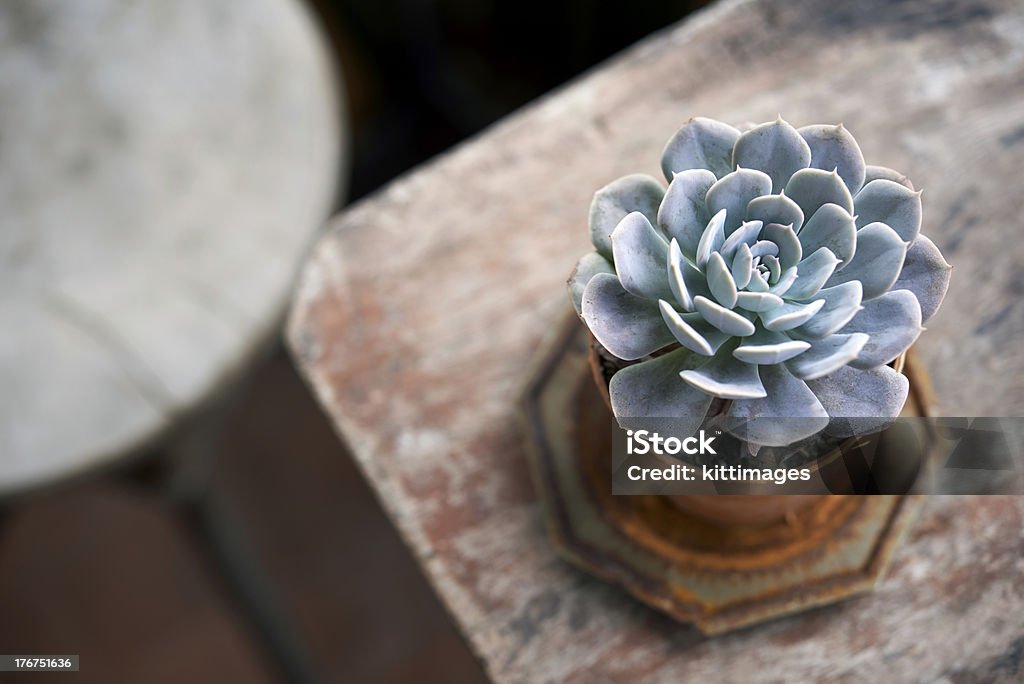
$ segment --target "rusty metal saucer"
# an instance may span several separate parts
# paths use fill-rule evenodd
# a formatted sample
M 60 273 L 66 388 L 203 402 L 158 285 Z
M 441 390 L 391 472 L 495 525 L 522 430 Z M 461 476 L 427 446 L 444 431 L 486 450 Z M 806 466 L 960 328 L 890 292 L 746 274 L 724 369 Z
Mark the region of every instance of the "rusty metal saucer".
M 566 559 L 592 574 L 620 585 L 643 602 L 710 635 L 720 633 L 836 601 L 870 590 L 881 576 L 920 503 L 919 497 L 904 495 L 830 495 L 768 526 L 721 526 L 683 512 L 660 496 L 612 496 L 610 435 L 612 418 L 591 377 L 586 330 L 571 315 L 546 345 L 530 381 L 522 405 L 536 485 L 543 500 L 554 545 Z M 904 370 L 912 384 L 905 414 L 926 415 L 927 380 L 911 354 Z

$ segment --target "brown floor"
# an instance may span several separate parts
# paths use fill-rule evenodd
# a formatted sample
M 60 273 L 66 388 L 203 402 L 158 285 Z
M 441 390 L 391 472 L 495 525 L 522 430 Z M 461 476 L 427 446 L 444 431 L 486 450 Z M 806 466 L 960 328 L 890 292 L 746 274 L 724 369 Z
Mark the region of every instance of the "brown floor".
M 406 549 L 282 352 L 256 372 L 233 415 L 227 420 L 224 441 L 212 474 L 213 492 L 236 541 L 247 547 L 278 593 L 286 619 L 293 623 L 317 681 L 394 683 L 418 681 L 479 682 L 485 678 Z M 21 501 L 0 522 L 0 654 L 81 654 L 80 675 L 24 675 L 16 681 L 175 682 L 268 682 L 281 680 L 254 633 L 195 543 L 195 536 L 168 502 L 112 476 L 103 476 Z

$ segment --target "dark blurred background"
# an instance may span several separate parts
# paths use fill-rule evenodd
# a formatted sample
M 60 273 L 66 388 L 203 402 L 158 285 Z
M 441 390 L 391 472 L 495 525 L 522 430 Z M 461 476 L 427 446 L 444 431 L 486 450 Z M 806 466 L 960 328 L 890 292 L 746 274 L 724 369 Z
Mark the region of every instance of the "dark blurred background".
M 439 153 L 651 33 L 673 23 L 708 2 L 699 0 L 671 0 L 643 3 L 573 0 L 398 0 L 347 2 L 335 0 L 312 0 L 340 58 L 347 83 L 352 140 L 352 171 L 348 199 L 358 199 L 407 169 Z
M 279 346 L 234 395 L 214 441 L 209 482 L 223 519 L 261 567 L 317 679 L 344 682 L 482 681 L 483 673 Z M 267 646 L 195 535 L 195 526 L 140 482 L 134 470 L 129 477 L 113 472 L 40 493 L 10 507 L 0 519 L 0 638 L 4 653 L 80 653 L 83 681 L 280 681 L 282 677 Z M 312 0 L 344 73 L 351 140 L 349 185 L 339 193 L 352 202 L 660 28 L 671 25 L 704 3 L 690 0 L 635 4 L 573 0 L 396 0 L 350 1 Z M 69 675 L 35 675 L 31 681 L 67 681 Z

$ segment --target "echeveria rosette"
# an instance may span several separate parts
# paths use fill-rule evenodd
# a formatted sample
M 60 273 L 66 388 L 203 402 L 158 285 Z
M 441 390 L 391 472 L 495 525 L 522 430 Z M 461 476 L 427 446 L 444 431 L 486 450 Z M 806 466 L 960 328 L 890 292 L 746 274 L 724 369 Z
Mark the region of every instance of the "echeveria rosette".
M 597 191 L 590 211 L 590 232 L 595 251 L 583 257 L 568 282 L 573 304 L 597 340 L 614 356 L 633 363 L 614 374 L 609 387 L 616 417 L 670 417 L 691 420 L 696 431 L 716 398 L 729 400 L 724 425 L 743 425 L 743 437 L 752 444 L 783 447 L 826 429 L 837 437 L 876 430 L 898 414 L 907 398 L 908 381 L 887 365 L 913 344 L 944 298 L 951 270 L 934 243 L 920 233 L 922 210 L 920 195 L 903 176 L 888 168 L 866 165 L 856 140 L 843 126 L 815 125 L 797 129 L 780 119 L 742 131 L 715 120 L 696 118 L 686 123 L 667 144 L 661 161 L 669 188 L 650 176 L 631 174 Z

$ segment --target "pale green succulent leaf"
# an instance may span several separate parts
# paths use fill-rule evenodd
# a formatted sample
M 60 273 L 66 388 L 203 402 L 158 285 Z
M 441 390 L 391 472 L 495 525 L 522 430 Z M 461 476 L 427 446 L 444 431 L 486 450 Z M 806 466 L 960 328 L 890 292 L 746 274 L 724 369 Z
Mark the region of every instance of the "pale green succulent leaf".
M 728 309 L 709 299 L 698 295 L 694 300 L 696 310 L 707 322 L 722 332 L 733 336 L 744 337 L 754 333 L 754 324 L 750 319 L 735 311 Z
M 656 302 L 635 296 L 624 289 L 616 276 L 608 274 L 597 274 L 590 281 L 584 291 L 582 299 L 582 316 L 588 327 L 600 343 L 613 355 L 623 360 L 634 360 L 645 356 L 674 342 L 674 338 L 665 325 Z
M 731 354 L 738 345 L 736 340 L 732 340 L 720 348 L 713 358 L 695 369 L 681 371 L 680 376 L 690 385 L 712 396 L 727 399 L 742 399 L 763 397 L 767 394 L 758 374 L 757 366 L 737 362 Z
M 723 210 L 718 212 L 711 218 L 702 235 L 698 244 L 696 256 L 696 265 L 701 269 L 705 267 L 710 256 L 714 252 L 719 251 L 725 239 L 724 224 L 726 217 L 726 212 Z
M 869 339 L 869 335 L 862 333 L 834 334 L 820 340 L 811 341 L 810 348 L 797 357 L 788 361 L 787 366 L 796 376 L 806 380 L 816 379 L 829 374 L 846 365 L 856 357 Z
M 775 255 L 768 254 L 761 257 L 761 263 L 769 269 L 768 282 L 772 284 L 777 284 L 781 278 L 782 268 L 780 261 Z
M 859 281 L 863 287 L 863 299 L 868 300 L 885 293 L 894 283 L 902 269 L 907 249 L 907 245 L 895 231 L 885 224 L 876 222 L 867 225 L 857 231 L 857 243 L 855 255 L 845 268 L 834 273 L 828 282 L 829 287 L 852 281 Z
M 769 293 L 773 294 L 779 297 L 787 296 L 789 290 L 795 282 L 798 276 L 798 270 L 796 266 L 792 266 L 782 271 L 780 276 L 776 282 L 768 288 Z
M 737 288 L 746 288 L 750 282 L 753 266 L 753 258 L 749 246 L 745 243 L 741 243 L 735 251 L 731 266 L 731 271 Z M 737 235 L 738 231 L 732 235 Z
M 623 368 L 612 376 L 609 386 L 609 394 L 614 415 L 619 419 L 624 428 L 636 425 L 630 418 L 672 418 L 683 434 L 696 432 L 705 418 L 713 398 L 681 380 L 679 374 L 693 367 L 697 357 L 685 349 L 679 349 L 649 360 Z
M 632 212 L 622 219 L 612 234 L 614 265 L 622 286 L 630 293 L 648 299 L 659 299 L 673 296 L 664 269 L 668 259 L 669 245 L 665 240 L 653 227 L 648 219 L 640 212 Z
M 744 291 L 737 294 L 737 306 L 749 311 L 758 313 L 768 311 L 783 304 L 783 300 L 780 296 L 766 292 L 756 292 Z
M 732 151 L 740 134 L 737 129 L 719 121 L 702 117 L 696 117 L 686 122 L 670 140 L 662 154 L 661 166 L 667 180 L 672 180 L 673 174 L 690 169 L 707 169 L 720 179 L 732 170 Z
M 705 201 L 707 191 L 716 180 L 713 173 L 705 169 L 689 169 L 676 174 L 672 180 L 657 212 L 657 223 L 667 237 L 677 239 L 683 252 L 690 260 L 694 259 L 699 240 L 710 218 Z
M 642 174 L 633 174 L 618 179 L 598 190 L 595 194 L 590 207 L 589 222 L 592 243 L 597 251 L 609 259 L 613 259 L 612 250 L 611 235 L 618 223 L 628 214 L 637 210 L 652 222 L 656 220 L 658 210 L 665 193 L 664 189 L 656 179 Z
M 798 234 L 805 254 L 811 254 L 823 247 L 827 248 L 841 261 L 836 270 L 843 268 L 854 256 L 856 249 L 857 230 L 854 217 L 840 206 L 829 203 L 821 206 Z
M 901 184 L 884 179 L 873 181 L 865 186 L 857 195 L 854 201 L 857 218 L 857 228 L 862 229 L 869 224 L 877 222 L 886 224 L 891 228 L 906 242 L 913 242 L 920 232 L 922 217 L 921 193 L 909 189 Z
M 787 331 L 802 325 L 814 317 L 825 304 L 824 300 L 805 303 L 785 302 L 779 306 L 759 314 L 764 327 L 772 331 Z
M 843 208 L 852 214 L 854 204 L 853 199 L 847 187 L 836 172 L 809 168 L 796 172 L 785 187 L 785 194 L 796 202 L 803 213 L 805 223 L 810 221 L 816 211 L 825 204 L 835 204 Z
M 693 298 L 698 295 L 706 297 L 712 296 L 708 288 L 705 275 L 686 259 L 682 255 L 678 250 L 674 252 L 670 244 L 669 255 L 669 285 L 677 302 L 684 311 L 690 312 L 694 311 Z
M 607 259 L 596 252 L 590 252 L 580 259 L 567 282 L 570 298 L 578 315 L 582 313 L 582 298 L 585 287 L 594 276 L 600 273 L 614 274 L 614 269 Z
M 777 256 L 779 252 L 779 246 L 770 240 L 758 240 L 750 246 L 752 257 Z
M 729 337 L 709 324 L 698 313 L 686 314 L 680 314 L 666 300 L 659 300 L 659 307 L 665 323 L 672 334 L 679 343 L 691 351 L 704 356 L 712 356 Z
M 720 250 L 724 258 L 728 258 L 733 255 L 740 245 L 746 244 L 748 246 L 755 244 L 761 232 L 763 226 L 762 221 L 744 221 L 737 230 L 733 231 L 726 239 L 722 245 Z
M 690 312 L 694 310 L 692 299 L 684 274 L 686 263 L 676 238 L 672 238 L 669 250 L 668 270 L 669 284 L 676 302 L 685 311 Z
M 804 222 L 804 215 L 798 204 L 790 198 L 782 194 L 772 194 L 756 197 L 747 204 L 746 215 L 747 220 L 761 220 L 763 224 L 776 223 L 782 225 L 792 225 L 795 230 L 799 231 Z
M 812 339 L 821 339 L 836 332 L 848 323 L 861 308 L 862 296 L 862 286 L 857 280 L 835 286 L 822 289 L 815 297 L 813 301 L 825 301 L 824 305 L 815 316 L 796 331 L 800 336 Z
M 919 235 L 908 250 L 899 276 L 893 285 L 892 290 L 909 290 L 917 297 L 921 310 L 923 323 L 927 322 L 936 312 L 943 300 L 949 285 L 952 268 L 945 260 L 936 245 L 924 235 Z
M 810 148 L 811 154 L 811 167 L 828 171 L 835 169 L 853 195 L 863 186 L 866 173 L 866 164 L 858 143 L 845 127 L 840 124 L 835 126 L 827 125 L 813 125 L 800 128 L 799 132 Z
M 723 306 L 730 309 L 735 307 L 737 299 L 737 286 L 725 262 L 720 253 L 716 252 L 711 254 L 706 267 L 706 276 L 709 289 L 715 300 Z
M 758 125 L 740 135 L 733 150 L 733 165 L 739 168 L 760 170 L 771 178 L 771 192 L 778 193 L 795 172 L 808 166 L 811 161 L 811 151 L 807 143 L 796 129 L 780 118 L 776 121 Z
M 907 176 L 888 167 L 873 165 L 866 165 L 865 179 L 863 185 L 866 185 L 872 181 L 880 179 L 889 180 L 901 184 L 911 190 L 915 190 L 914 186 Z
M 726 429 L 732 434 L 754 444 L 765 446 L 785 446 L 817 434 L 829 424 L 829 416 L 822 404 L 804 381 L 794 376 L 782 365 L 760 367 L 760 374 L 767 396 L 760 399 L 743 399 L 734 401 L 727 412 Z
M 810 347 L 810 343 L 802 340 L 794 340 L 780 333 L 763 329 L 759 329 L 751 336 L 743 340 L 742 344 L 733 351 L 733 357 L 745 363 L 760 365 L 780 364 L 801 354 Z
M 824 407 L 831 419 L 826 432 L 838 437 L 846 437 L 877 432 L 891 425 L 902 409 L 908 396 L 909 383 L 906 377 L 885 365 L 866 370 L 845 366 L 824 377 L 806 382 L 808 386 Z
M 776 224 L 769 224 L 762 230 L 762 237 L 775 243 L 778 247 L 778 258 L 780 265 L 783 269 L 797 265 L 803 256 L 802 246 L 792 226 Z
M 677 341 L 683 346 L 692 351 L 705 356 L 711 356 L 715 353 L 710 343 L 704 336 L 699 333 L 683 319 L 679 312 L 674 309 L 666 300 L 658 300 L 659 308 L 666 325 Z
M 755 198 L 770 192 L 772 183 L 768 175 L 758 170 L 741 168 L 719 179 L 707 192 L 706 203 L 710 213 L 714 214 L 724 209 L 726 213 L 724 229 L 727 236 L 737 229 L 743 222 L 749 202 Z
M 854 361 L 849 364 L 859 368 L 869 368 L 889 363 L 906 350 L 916 341 L 922 331 L 920 306 L 916 297 L 908 290 L 894 290 L 875 298 L 864 302 L 863 307 L 841 331 L 843 333 L 865 333 L 871 338 Z
M 755 270 L 752 273 L 750 281 L 747 286 L 747 290 L 753 292 L 769 292 L 770 288 L 769 284 L 765 280 L 761 273 Z
M 793 284 L 786 293 L 787 299 L 800 300 L 806 300 L 817 294 L 832 275 L 839 261 L 833 253 L 826 247 L 821 247 L 808 257 L 800 262 L 797 267 L 797 276 Z

